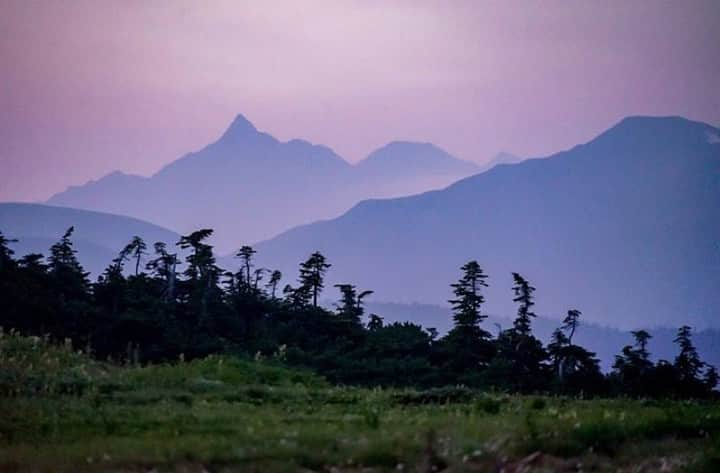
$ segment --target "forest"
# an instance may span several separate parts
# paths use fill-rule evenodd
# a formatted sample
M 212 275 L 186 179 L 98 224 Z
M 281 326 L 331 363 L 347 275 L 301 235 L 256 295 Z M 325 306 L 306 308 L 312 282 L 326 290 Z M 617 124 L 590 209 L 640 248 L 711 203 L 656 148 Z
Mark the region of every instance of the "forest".
M 93 283 L 76 259 L 72 226 L 49 250 L 49 256 L 31 254 L 16 258 L 10 247 L 13 240 L 0 234 L 0 296 L 4 302 L 0 322 L 3 329 L 69 343 L 97 359 L 123 364 L 144 364 L 201 358 L 217 353 L 253 359 L 273 358 L 289 366 L 310 369 L 334 383 L 346 385 L 425 388 L 451 386 L 501 390 L 513 393 L 549 393 L 588 396 L 619 396 L 669 398 L 716 398 L 717 369 L 701 360 L 692 342 L 692 329 L 685 325 L 677 330 L 675 360 L 652 362 L 648 348 L 650 334 L 643 330 L 632 331 L 635 341 L 616 355 L 611 373 L 602 373 L 596 355 L 573 342 L 574 334 L 581 329 L 581 311 L 572 307 L 546 347 L 532 333 L 535 288 L 520 273 L 514 273 L 513 300 L 518 307 L 513 326 L 493 336 L 483 326 L 483 288 L 488 287 L 488 277 L 476 260 L 459 267 L 459 279 L 452 284 L 452 329 L 445 335 L 409 322 L 385 324 L 380 314 L 364 314 L 363 301 L 373 293 L 348 283 L 335 285 L 340 295 L 332 311 L 318 304 L 331 263 L 317 251 L 300 264 L 295 284 L 283 283 L 284 274 L 254 266 L 255 249 L 244 245 L 237 253 L 239 268 L 235 273 L 218 267 L 209 240 L 213 231 L 207 228 L 182 236 L 174 248 L 161 241 L 150 247 L 140 237 L 134 237 Z M 185 269 L 179 272 L 180 254 L 185 253 Z

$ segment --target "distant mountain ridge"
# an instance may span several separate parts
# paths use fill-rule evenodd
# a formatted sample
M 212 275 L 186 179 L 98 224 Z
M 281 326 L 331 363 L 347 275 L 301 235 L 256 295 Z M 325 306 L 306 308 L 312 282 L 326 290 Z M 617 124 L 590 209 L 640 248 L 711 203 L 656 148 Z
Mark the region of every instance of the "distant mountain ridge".
M 92 274 L 93 278 L 100 274 L 135 235 L 139 236 L 146 241 L 150 251 L 154 242 L 163 241 L 172 247 L 179 239 L 179 235 L 162 227 L 134 218 L 91 211 L 37 204 L 17 203 L 0 203 L 0 229 L 7 238 L 19 240 L 10 245 L 18 258 L 29 253 L 40 253 L 48 257 L 50 246 L 57 242 L 71 225 L 75 228 L 73 239 L 78 258 L 84 268 Z
M 510 271 L 522 272 L 537 288 L 538 314 L 559 317 L 574 306 L 584 311 L 588 321 L 625 327 L 688 324 L 698 326 L 718 325 L 716 309 L 720 304 L 720 145 L 713 137 L 720 136 L 718 128 L 677 117 L 629 117 L 589 142 L 545 158 L 504 165 L 464 179 L 444 189 L 402 198 L 365 200 L 338 218 L 295 228 L 257 246 L 263 266 L 277 267 L 293 274 L 297 262 L 316 249 L 322 251 L 333 265 L 328 283 L 351 282 L 376 291 L 374 300 L 402 302 L 443 303 L 451 297 L 449 284 L 458 278 L 460 265 L 476 258 L 490 276 L 486 310 L 496 314 L 513 315 Z
M 155 222 L 181 232 L 187 232 L 204 226 L 217 230 L 213 242 L 222 250 L 228 251 L 243 243 L 250 243 L 270 237 L 296 225 L 338 215 L 364 198 L 405 195 L 445 186 L 478 170 L 477 165 L 457 159 L 436 146 L 424 143 L 394 142 L 373 153 L 365 160 L 354 166 L 344 160 L 328 147 L 298 139 L 282 142 L 259 130 L 242 115 L 238 115 L 219 139 L 196 152 L 189 153 L 167 165 L 149 178 L 116 172 L 81 186 L 72 187 L 50 198 L 49 204 L 129 215 Z

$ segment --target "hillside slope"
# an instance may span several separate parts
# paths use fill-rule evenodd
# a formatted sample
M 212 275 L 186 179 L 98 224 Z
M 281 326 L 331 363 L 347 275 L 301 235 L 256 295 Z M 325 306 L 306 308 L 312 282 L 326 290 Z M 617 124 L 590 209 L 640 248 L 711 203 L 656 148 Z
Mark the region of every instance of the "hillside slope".
M 75 228 L 73 239 L 79 260 L 86 270 L 96 275 L 102 272 L 122 248 L 136 235 L 141 237 L 147 242 L 149 247 L 155 242 L 160 241 L 173 245 L 178 241 L 179 235 L 169 230 L 138 219 L 98 212 L 36 204 L 16 203 L 0 203 L 0 229 L 6 237 L 19 240 L 11 246 L 18 256 L 30 253 L 41 253 L 47 256 L 51 245 L 58 241 L 65 231 L 71 226 Z
M 592 321 L 623 326 L 688 323 L 697 326 L 718 325 L 715 308 L 720 304 L 720 245 L 720 131 L 708 125 L 677 117 L 633 117 L 624 120 L 590 142 L 546 158 L 497 166 L 487 172 L 464 179 L 445 189 L 404 198 L 363 201 L 339 218 L 293 229 L 258 246 L 263 265 L 295 273 L 296 264 L 316 249 L 325 253 L 333 265 L 330 275 L 331 282 L 353 282 L 376 291 L 375 301 L 444 303 L 450 296 L 449 284 L 458 278 L 459 268 L 466 260 L 477 259 L 489 275 L 488 311 L 498 314 L 513 314 L 510 271 L 522 272 L 537 288 L 538 313 L 557 316 L 576 306 Z

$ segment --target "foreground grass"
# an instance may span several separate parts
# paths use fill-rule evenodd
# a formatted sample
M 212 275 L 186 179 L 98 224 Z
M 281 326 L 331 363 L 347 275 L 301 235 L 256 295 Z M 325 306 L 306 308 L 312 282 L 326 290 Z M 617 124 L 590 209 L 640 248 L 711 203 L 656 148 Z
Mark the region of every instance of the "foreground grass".
M 419 392 L 410 390 L 374 390 L 334 387 L 310 373 L 285 369 L 272 363 L 213 357 L 191 362 L 145 367 L 118 367 L 98 363 L 65 347 L 50 346 L 43 340 L 4 334 L 0 338 L 0 471 L 240 471 L 244 472 L 331 471 L 437 471 L 532 471 L 577 471 L 580 462 L 584 471 L 720 471 L 720 406 L 711 403 L 614 400 L 576 400 L 561 398 L 511 396 L 452 388 Z

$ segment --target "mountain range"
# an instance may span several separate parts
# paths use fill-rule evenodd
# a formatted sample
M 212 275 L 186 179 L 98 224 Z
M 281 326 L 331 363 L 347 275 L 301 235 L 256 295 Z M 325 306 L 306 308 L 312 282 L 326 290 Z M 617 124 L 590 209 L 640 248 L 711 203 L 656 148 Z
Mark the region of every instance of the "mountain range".
M 480 170 L 475 164 L 460 160 L 432 144 L 408 142 L 393 142 L 370 154 L 365 160 L 353 166 L 327 147 L 297 139 L 283 142 L 259 130 L 242 115 L 238 115 L 218 140 L 197 152 L 190 153 L 169 164 L 149 178 L 117 172 L 81 186 L 72 187 L 50 198 L 49 204 L 131 216 L 154 222 L 182 233 L 205 227 L 216 229 L 213 242 L 220 250 L 229 251 L 244 243 L 252 243 L 275 235 L 294 226 L 323 218 L 337 216 L 364 198 L 406 195 L 444 186 Z
M 505 318 L 514 314 L 511 271 L 521 272 L 537 289 L 537 313 L 550 318 L 561 318 L 569 308 L 579 308 L 588 322 L 623 327 L 690 324 L 696 327 L 718 326 L 716 307 L 720 304 L 720 171 L 720 129 L 678 117 L 628 117 L 589 142 L 550 156 L 522 161 L 502 153 L 491 168 L 441 189 L 405 197 L 363 200 L 339 217 L 298 226 L 256 245 L 258 265 L 284 271 L 284 283 L 294 283 L 298 263 L 318 249 L 333 263 L 326 286 L 345 281 L 375 291 L 374 301 L 444 304 L 451 297 L 450 284 L 458 278 L 460 265 L 475 258 L 490 276 L 485 311 Z M 117 173 L 54 197 L 51 201 L 81 207 L 98 207 L 156 222 L 168 221 L 187 232 L 207 225 L 217 229 L 221 253 L 237 247 L 294 222 L 311 222 L 323 214 L 339 213 L 373 181 L 379 194 L 408 193 L 425 175 L 449 178 L 478 168 L 456 159 L 431 144 L 395 142 L 382 148 L 357 165 L 348 164 L 328 148 L 297 140 L 282 142 L 259 131 L 240 115 L 218 141 L 169 165 L 150 178 Z M 45 252 L 69 225 L 76 225 L 81 262 L 98 274 L 133 235 L 139 234 L 149 241 L 176 242 L 179 234 L 153 224 L 119 216 L 48 206 L 4 203 L 0 208 L 0 229 L 9 237 L 19 238 L 18 253 Z M 218 261 L 230 270 L 236 262 L 228 256 Z
M 297 227 L 257 246 L 261 264 L 294 276 L 298 262 L 317 249 L 325 254 L 332 264 L 327 285 L 345 281 L 375 291 L 374 300 L 400 302 L 445 303 L 451 296 L 449 284 L 460 278 L 460 265 L 475 258 L 490 276 L 486 308 L 491 314 L 508 315 L 514 314 L 511 271 L 522 273 L 537 289 L 537 313 L 560 318 L 571 308 L 581 309 L 586 320 L 624 327 L 661 324 L 670 325 L 716 326 L 720 299 L 720 193 L 720 129 L 678 117 L 628 117 L 589 142 L 547 157 L 497 166 L 442 189 L 408 197 L 363 201 L 338 218 Z

